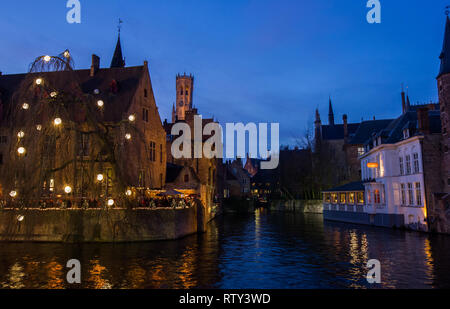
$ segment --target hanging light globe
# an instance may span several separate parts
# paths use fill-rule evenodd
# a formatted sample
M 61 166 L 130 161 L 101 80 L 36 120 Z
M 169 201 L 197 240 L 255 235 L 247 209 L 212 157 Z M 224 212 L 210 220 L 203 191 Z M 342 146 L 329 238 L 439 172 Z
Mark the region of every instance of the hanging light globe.
M 70 186 L 66 186 L 64 189 L 65 193 L 70 194 L 72 192 L 72 188 Z
M 135 115 L 133 114 L 134 115 L 130 115 L 128 118 L 128 119 L 130 122 L 134 122 L 136 119 Z
M 103 107 L 104 105 L 104 101 L 100 100 L 98 100 L 97 103 L 98 107 Z
M 131 139 L 131 134 L 127 133 L 125 136 L 126 139 L 129 140 Z
M 102 181 L 104 180 L 104 175 L 102 174 L 98 174 L 97 177 L 97 181 L 101 182 Z
M 14 190 L 9 193 L 10 197 L 14 198 L 17 197 L 18 193 L 17 195 L 17 191 Z
M 29 109 L 30 105 L 27 103 L 23 103 L 22 108 L 22 109 L 27 110 Z
M 25 154 L 26 150 L 24 147 L 19 147 L 17 151 L 19 155 L 21 155 Z
M 115 202 L 113 199 L 109 199 L 107 203 L 109 207 L 110 206 L 113 206 Z
M 51 59 L 52 58 L 48 55 L 47 55 L 43 58 L 45 62 L 49 62 Z
M 23 131 L 19 131 L 17 135 L 19 139 L 20 138 L 22 138 L 26 135 L 25 134 Z
M 42 83 L 42 79 L 41 78 L 37 78 L 35 81 L 35 82 L 37 85 L 41 85 Z
M 58 117 L 59 118 L 55 118 L 54 121 L 54 125 L 57 126 L 61 125 L 62 123 L 62 119 Z

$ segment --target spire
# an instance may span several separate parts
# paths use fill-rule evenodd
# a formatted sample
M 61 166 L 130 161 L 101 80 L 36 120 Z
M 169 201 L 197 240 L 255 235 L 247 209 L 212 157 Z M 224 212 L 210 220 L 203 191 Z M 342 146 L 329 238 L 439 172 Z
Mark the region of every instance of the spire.
M 334 125 L 334 114 L 332 105 L 331 96 L 329 99 L 329 125 Z
M 450 73 L 450 19 L 448 15 L 448 11 L 446 11 L 446 16 L 447 14 L 446 20 L 445 33 L 444 35 L 443 48 L 439 58 L 440 58 L 441 62 L 439 74 L 437 78 L 445 74 Z
M 402 113 L 404 114 L 406 111 L 406 103 L 405 94 L 403 86 L 403 83 L 402 86 L 402 90 L 401 94 L 402 100 Z
M 321 123 L 320 115 L 319 110 L 317 107 L 315 114 L 315 119 L 316 123 Z
M 410 102 L 409 95 L 407 95 L 406 100 L 406 111 L 409 111 L 411 106 Z
M 121 24 L 123 23 L 121 19 L 119 19 L 118 34 L 118 38 L 114 54 L 111 64 L 111 68 L 121 68 L 125 67 L 125 61 L 123 58 L 122 50 L 121 45 L 120 35 L 121 29 Z

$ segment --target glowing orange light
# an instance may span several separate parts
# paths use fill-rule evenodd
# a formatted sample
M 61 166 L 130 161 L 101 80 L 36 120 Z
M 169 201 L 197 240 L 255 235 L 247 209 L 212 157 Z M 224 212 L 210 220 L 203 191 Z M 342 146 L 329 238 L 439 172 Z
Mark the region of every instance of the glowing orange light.
M 367 166 L 369 168 L 378 168 L 379 166 L 379 164 L 377 163 L 368 163 Z

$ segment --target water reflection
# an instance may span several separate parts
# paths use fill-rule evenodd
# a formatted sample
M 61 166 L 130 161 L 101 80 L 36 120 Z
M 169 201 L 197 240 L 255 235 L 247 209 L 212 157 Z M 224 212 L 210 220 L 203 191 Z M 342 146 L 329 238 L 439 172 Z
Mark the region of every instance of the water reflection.
M 110 289 L 127 288 L 149 289 L 154 288 L 177 288 L 181 289 L 198 288 L 407 288 L 450 287 L 450 236 L 432 236 L 416 233 L 328 222 L 324 223 L 321 215 L 284 214 L 259 211 L 255 215 L 226 216 L 213 221 L 206 234 L 193 236 L 177 241 L 127 244 L 87 244 L 79 245 L 0 243 L 0 287 L 5 289 L 20 288 L 46 288 L 50 289 L 73 288 Z M 70 286 L 65 279 L 68 270 L 65 266 L 67 261 L 75 258 L 82 262 L 82 286 Z M 367 273 L 366 264 L 369 259 L 380 259 L 382 270 L 382 285 L 370 286 L 365 279 Z

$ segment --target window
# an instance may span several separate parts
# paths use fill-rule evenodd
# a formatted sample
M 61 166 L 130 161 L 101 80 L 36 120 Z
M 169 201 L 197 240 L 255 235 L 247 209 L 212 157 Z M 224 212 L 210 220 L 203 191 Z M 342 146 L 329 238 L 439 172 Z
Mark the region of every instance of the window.
M 419 161 L 419 157 L 418 153 L 414 153 L 413 156 L 414 164 L 413 162 L 414 166 L 414 173 L 417 174 L 420 172 Z
M 148 110 L 149 109 L 143 108 L 142 113 L 142 120 L 146 122 L 150 121 L 149 120 L 149 115 Z
M 141 188 L 145 188 L 145 171 L 141 170 L 139 173 L 139 177 L 138 181 L 140 189 Z
M 150 161 L 152 162 L 156 162 L 156 143 L 152 142 L 150 142 L 150 151 L 149 149 Z
M 409 175 L 411 174 L 411 157 L 412 156 L 408 155 L 406 157 L 406 174 Z
M 89 156 L 89 135 L 84 133 L 79 133 L 78 138 L 78 156 Z
M 401 184 L 401 203 L 402 205 L 406 205 L 406 199 L 405 184 Z
M 331 195 L 328 193 L 327 192 L 324 196 L 324 200 L 326 203 L 330 203 L 331 201 Z
M 1 136 L 0 139 L 0 144 L 6 144 L 7 142 L 7 136 Z
M 374 190 L 374 203 L 377 204 L 381 204 L 381 195 L 379 190 Z
M 160 146 L 160 163 L 163 163 L 163 147 L 161 143 Z
M 409 205 L 414 205 L 414 198 L 413 185 L 412 183 L 408 183 L 408 199 Z
M 144 89 L 144 97 L 147 98 L 148 97 L 148 93 L 147 89 Z
M 184 182 L 187 183 L 189 182 L 189 175 L 187 174 L 185 175 L 184 176 Z
M 364 155 L 365 151 L 364 147 L 358 147 L 358 156 L 360 156 Z
M 358 204 L 364 204 L 364 193 L 362 192 L 358 192 L 357 194 Z
M 3 155 L 4 154 L 0 153 L 0 165 L 4 164 L 3 163 Z
M 180 91 L 180 95 L 183 95 L 183 89 L 181 87 Z
M 332 197 L 332 202 L 333 204 L 337 204 L 338 202 L 338 197 L 336 193 L 334 193 L 330 196 Z
M 105 172 L 106 188 L 106 193 L 108 196 L 111 192 L 112 194 L 113 182 L 113 172 L 112 168 L 106 168 Z
M 189 95 L 189 91 L 190 90 L 186 89 L 185 94 L 186 96 Z
M 369 204 L 373 203 L 372 202 L 372 199 L 371 192 L 369 189 L 367 192 L 367 199 Z
M 400 175 L 404 176 L 402 175 L 404 175 L 404 170 L 403 157 L 399 157 L 399 163 L 400 171 Z
M 416 204 L 419 206 L 423 205 L 422 204 L 422 197 L 421 186 L 420 182 L 416 182 L 415 184 L 416 196 Z
M 348 203 L 353 205 L 354 203 L 355 205 L 355 193 L 349 193 L 348 202 Z
M 341 193 L 340 196 L 340 204 L 345 204 L 346 202 L 346 195 L 345 193 Z

